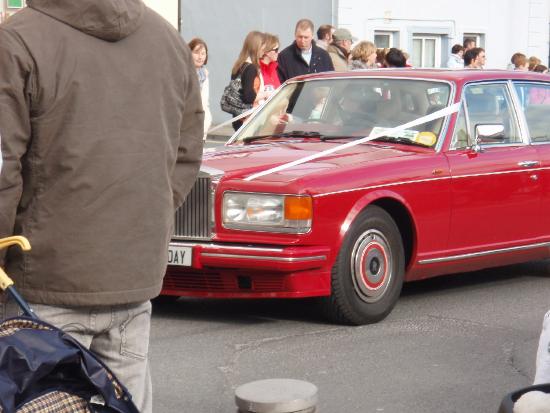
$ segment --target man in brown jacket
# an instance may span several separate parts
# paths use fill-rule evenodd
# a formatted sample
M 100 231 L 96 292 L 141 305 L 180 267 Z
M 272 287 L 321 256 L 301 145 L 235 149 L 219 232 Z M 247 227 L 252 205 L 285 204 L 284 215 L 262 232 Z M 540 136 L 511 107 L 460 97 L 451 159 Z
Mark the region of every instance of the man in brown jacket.
M 128 387 L 140 411 L 151 412 L 151 394 L 147 358 L 150 316 L 150 299 L 158 295 L 162 284 L 175 210 L 182 202 L 195 181 L 202 153 L 203 115 L 198 82 L 190 52 L 176 30 L 139 0 L 27 0 L 28 6 L 0 26 L 0 135 L 2 139 L 3 170 L 0 176 L 0 237 L 21 234 L 29 238 L 33 250 L 23 255 L 12 249 L 0 261 L 40 317 L 68 331 L 102 358 Z M 4 297 L 0 306 L 0 317 L 10 315 L 15 311 L 12 303 Z

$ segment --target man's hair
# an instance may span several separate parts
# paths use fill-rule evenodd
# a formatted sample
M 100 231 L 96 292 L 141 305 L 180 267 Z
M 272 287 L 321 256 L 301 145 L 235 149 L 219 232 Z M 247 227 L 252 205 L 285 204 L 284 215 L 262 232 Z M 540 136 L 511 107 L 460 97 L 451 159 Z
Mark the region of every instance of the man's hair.
M 472 38 L 468 37 L 470 38 L 465 38 L 463 42 L 463 47 L 466 48 L 471 44 L 474 43 L 475 45 L 476 41 L 474 38 Z
M 295 33 L 299 30 L 305 30 L 310 29 L 313 33 L 314 29 L 314 25 L 312 21 L 308 19 L 300 19 L 297 23 L 295 29 Z
M 527 56 L 521 53 L 516 53 L 512 56 L 511 61 L 514 65 L 515 68 L 519 68 L 525 66 L 528 62 Z
M 451 50 L 452 55 L 453 54 L 458 54 L 459 52 L 464 50 L 464 48 L 463 46 L 459 44 L 454 44 Z
M 394 48 L 390 48 L 386 55 L 385 56 L 385 60 L 386 62 L 388 67 L 406 67 L 406 58 L 404 54 L 400 49 Z
M 333 26 L 328 24 L 324 24 L 319 27 L 317 31 L 317 37 L 319 40 L 323 40 L 328 33 L 329 35 L 334 27 Z
M 465 67 L 470 65 L 472 62 L 477 56 L 473 48 L 465 52 L 463 56 L 464 62 Z
M 523 53 L 517 52 L 513 54 L 510 60 L 512 64 L 516 65 L 516 59 L 521 56 L 526 57 Z
M 480 47 L 476 47 L 465 52 L 464 57 L 464 65 L 467 66 L 469 65 L 477 58 L 480 53 L 485 51 L 484 49 Z

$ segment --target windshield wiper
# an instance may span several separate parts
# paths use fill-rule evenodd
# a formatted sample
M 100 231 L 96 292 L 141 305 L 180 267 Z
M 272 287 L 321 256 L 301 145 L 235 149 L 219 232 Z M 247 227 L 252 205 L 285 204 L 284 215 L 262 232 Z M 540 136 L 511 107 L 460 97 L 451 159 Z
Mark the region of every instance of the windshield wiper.
M 373 141 L 389 142 L 393 143 L 397 143 L 414 146 L 427 147 L 431 147 L 430 145 L 422 144 L 424 143 L 414 141 L 407 138 L 400 137 L 386 136 L 382 136 L 372 140 Z
M 298 137 L 303 137 L 305 138 L 314 137 L 318 138 L 324 136 L 320 132 L 314 131 L 289 131 L 291 132 L 278 133 L 262 135 L 251 136 L 243 138 L 243 143 L 249 143 L 254 141 L 263 139 L 268 138 L 275 138 Z
M 319 138 L 323 141 L 331 140 L 346 139 L 360 139 L 364 137 L 364 136 L 343 135 L 342 135 L 324 135 Z

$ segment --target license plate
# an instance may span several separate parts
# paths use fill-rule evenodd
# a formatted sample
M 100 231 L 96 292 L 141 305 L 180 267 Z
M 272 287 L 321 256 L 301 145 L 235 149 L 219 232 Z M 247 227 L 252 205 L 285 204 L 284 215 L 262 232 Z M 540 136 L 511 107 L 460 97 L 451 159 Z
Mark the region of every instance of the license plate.
M 169 245 L 168 254 L 168 264 L 176 266 L 192 266 L 192 247 L 172 245 Z

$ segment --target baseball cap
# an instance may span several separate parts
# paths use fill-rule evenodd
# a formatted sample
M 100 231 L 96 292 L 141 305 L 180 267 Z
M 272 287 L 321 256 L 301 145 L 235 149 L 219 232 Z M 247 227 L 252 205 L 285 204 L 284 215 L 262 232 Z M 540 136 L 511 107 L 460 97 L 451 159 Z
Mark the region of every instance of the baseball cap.
M 333 41 L 337 41 L 348 40 L 354 41 L 358 40 L 356 38 L 352 36 L 351 32 L 347 29 L 343 28 L 339 28 L 334 31 L 333 36 Z

